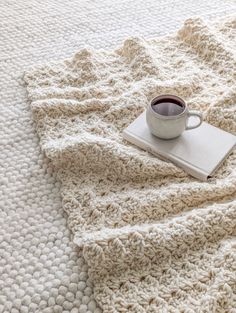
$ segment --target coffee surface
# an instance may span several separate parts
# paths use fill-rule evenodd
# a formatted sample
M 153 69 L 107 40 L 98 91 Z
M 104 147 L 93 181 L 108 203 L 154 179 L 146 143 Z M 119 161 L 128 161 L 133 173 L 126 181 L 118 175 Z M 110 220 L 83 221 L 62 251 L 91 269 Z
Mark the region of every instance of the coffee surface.
M 184 111 L 185 107 L 181 102 L 173 99 L 164 99 L 153 103 L 152 106 L 153 110 L 157 113 L 161 115 L 168 116 L 173 116 L 181 114 Z

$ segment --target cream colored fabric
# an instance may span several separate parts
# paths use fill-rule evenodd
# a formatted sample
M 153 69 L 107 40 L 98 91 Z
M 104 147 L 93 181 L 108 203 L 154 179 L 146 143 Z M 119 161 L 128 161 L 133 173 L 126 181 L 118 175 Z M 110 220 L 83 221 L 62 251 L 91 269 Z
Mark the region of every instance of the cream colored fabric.
M 171 163 L 163 161 L 131 145 L 122 139 L 121 131 L 143 111 L 152 97 L 164 93 L 177 94 L 186 100 L 190 108 L 203 110 L 206 121 L 232 133 L 236 133 L 236 83 L 235 79 L 236 18 L 232 16 L 208 26 L 200 18 L 188 19 L 177 34 L 147 41 L 139 38 L 128 38 L 120 48 L 112 52 L 83 49 L 69 59 L 32 70 L 25 75 L 28 93 L 43 151 L 51 161 L 62 184 L 61 190 L 64 208 L 68 215 L 68 225 L 74 235 L 74 242 L 79 245 L 89 266 L 89 275 L 93 280 L 95 298 L 106 312 L 236 312 L 236 200 L 236 152 L 234 151 L 212 179 L 205 183 L 192 178 Z

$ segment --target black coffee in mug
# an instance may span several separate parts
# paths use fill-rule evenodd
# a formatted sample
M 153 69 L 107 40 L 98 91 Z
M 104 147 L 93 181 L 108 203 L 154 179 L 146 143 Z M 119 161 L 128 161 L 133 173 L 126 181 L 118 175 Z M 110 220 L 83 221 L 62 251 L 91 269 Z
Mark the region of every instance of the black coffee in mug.
M 172 139 L 176 138 L 182 134 L 185 130 L 189 130 L 194 129 L 200 126 L 203 120 L 201 112 L 193 111 L 189 110 L 184 100 L 178 96 L 169 94 L 161 95 L 154 98 L 150 101 L 146 111 L 146 121 L 151 133 L 159 138 L 164 139 Z M 188 122 L 191 117 L 198 117 L 198 123 L 193 124 L 189 126 Z
M 181 101 L 176 98 L 169 97 L 171 98 L 166 97 L 166 98 L 155 100 L 151 105 L 153 110 L 157 113 L 164 116 L 175 116 L 181 114 L 185 109 L 185 105 Z

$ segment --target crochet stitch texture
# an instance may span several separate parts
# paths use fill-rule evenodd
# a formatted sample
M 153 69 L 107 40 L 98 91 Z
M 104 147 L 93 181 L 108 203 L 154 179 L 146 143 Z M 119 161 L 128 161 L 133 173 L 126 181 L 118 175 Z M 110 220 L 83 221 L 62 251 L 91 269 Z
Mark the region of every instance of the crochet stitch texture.
M 74 242 L 80 247 L 89 266 L 89 274 L 93 281 L 95 298 L 105 312 L 236 312 L 236 167 L 236 151 L 232 153 L 209 182 L 201 182 L 191 177 L 170 162 L 165 162 L 141 150 L 122 139 L 122 130 L 144 111 L 150 99 L 159 94 L 172 93 L 183 97 L 191 109 L 203 110 L 204 120 L 231 133 L 236 134 L 236 57 L 236 17 L 232 16 L 207 26 L 200 18 L 188 19 L 177 34 L 150 40 L 128 38 L 121 47 L 112 52 L 83 49 L 69 59 L 37 68 L 25 74 L 28 93 L 43 151 L 51 161 L 62 185 L 61 190 L 64 208 L 68 215 L 68 225 L 74 235 Z

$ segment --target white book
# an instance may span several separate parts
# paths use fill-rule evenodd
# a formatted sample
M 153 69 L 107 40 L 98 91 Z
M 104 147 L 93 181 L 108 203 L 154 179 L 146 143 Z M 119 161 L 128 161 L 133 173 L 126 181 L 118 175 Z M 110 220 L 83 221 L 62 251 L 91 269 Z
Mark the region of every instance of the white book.
M 236 136 L 204 122 L 198 128 L 184 132 L 182 135 L 177 138 L 168 140 L 161 139 L 151 134 L 146 122 L 146 112 L 144 112 L 127 127 L 123 132 L 124 139 L 137 146 L 161 158 L 168 159 L 183 169 L 191 175 L 201 180 L 205 181 L 214 174 L 217 169 L 231 152 L 236 145 Z

